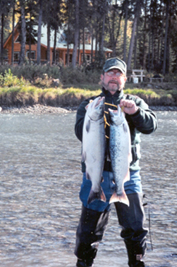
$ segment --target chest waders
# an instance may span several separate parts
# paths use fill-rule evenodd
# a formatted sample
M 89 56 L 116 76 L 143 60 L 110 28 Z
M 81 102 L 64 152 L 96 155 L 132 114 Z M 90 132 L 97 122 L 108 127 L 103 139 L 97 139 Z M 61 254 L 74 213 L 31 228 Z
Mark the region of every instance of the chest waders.
M 142 193 L 137 193 L 136 191 L 132 191 L 132 193 L 127 194 L 129 201 L 130 205 L 128 206 L 122 203 L 118 202 L 114 203 L 116 210 L 118 218 L 119 223 L 122 228 L 121 235 L 125 243 L 127 251 L 128 259 L 128 266 L 133 267 L 146 267 L 143 261 L 143 256 L 145 255 L 146 247 L 146 236 L 148 232 L 143 226 L 145 218 L 144 210 L 142 200 Z M 108 221 L 110 206 L 109 202 L 107 206 L 102 213 L 96 210 L 90 209 L 88 205 L 82 207 L 82 211 L 76 235 L 76 239 L 75 254 L 78 259 L 76 265 L 78 267 L 89 267 L 93 266 L 94 259 L 96 256 L 99 243 L 102 239 Z M 106 103 L 105 116 L 105 125 L 106 145 L 107 151 L 106 155 L 109 159 L 109 117 L 108 108 L 117 109 L 117 105 Z M 101 207 L 101 202 L 99 207 Z M 111 168 L 109 168 L 111 172 Z
M 141 267 L 145 266 L 142 260 L 145 253 L 146 247 L 146 237 L 148 230 L 143 228 L 143 223 L 145 218 L 142 201 L 142 194 L 133 193 L 127 195 L 129 200 L 130 206 L 124 204 L 119 202 L 114 203 L 118 217 L 118 221 L 122 228 L 121 236 L 124 240 L 126 246 L 128 257 L 128 265 L 131 267 Z M 99 212 L 94 210 L 89 209 L 83 206 L 80 221 L 77 229 L 76 238 L 75 254 L 78 259 L 76 266 L 79 267 L 91 267 L 96 256 L 99 242 L 102 240 L 104 232 L 106 228 L 108 221 L 110 206 L 103 212 Z

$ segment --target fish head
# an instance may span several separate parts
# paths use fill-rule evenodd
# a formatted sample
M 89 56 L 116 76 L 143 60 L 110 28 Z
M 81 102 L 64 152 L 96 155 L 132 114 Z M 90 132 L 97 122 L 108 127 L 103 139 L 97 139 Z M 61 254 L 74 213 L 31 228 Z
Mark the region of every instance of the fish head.
M 91 103 L 90 102 L 87 108 L 87 112 L 90 119 L 96 121 L 102 118 L 104 113 L 104 107 L 105 97 L 99 97 L 95 98 Z
M 118 106 L 117 110 L 108 109 L 109 111 L 110 119 L 110 123 L 112 124 L 119 125 L 123 124 L 125 119 L 125 115 L 123 111 L 122 110 L 119 105 Z

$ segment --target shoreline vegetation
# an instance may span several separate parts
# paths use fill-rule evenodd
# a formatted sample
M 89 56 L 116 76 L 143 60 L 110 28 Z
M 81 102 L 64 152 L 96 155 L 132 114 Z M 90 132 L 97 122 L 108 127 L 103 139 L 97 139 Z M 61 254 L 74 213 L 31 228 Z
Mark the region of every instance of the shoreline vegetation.
M 62 69 L 62 75 L 60 74 L 60 78 L 56 78 L 59 74 L 51 75 L 53 74 L 40 73 L 36 74 L 35 79 L 28 79 L 20 74 L 14 74 L 11 69 L 5 70 L 0 75 L 0 101 L 1 113 L 27 113 L 31 112 L 36 113 L 50 113 L 67 112 L 72 110 L 76 110 L 80 103 L 86 98 L 97 95 L 101 92 L 101 85 L 96 81 L 99 81 L 100 73 L 98 72 L 92 72 L 88 74 L 79 70 L 71 70 L 70 68 Z M 127 81 L 124 90 L 125 94 L 131 94 L 136 95 L 144 99 L 147 104 L 154 109 L 159 110 L 177 110 L 177 80 L 173 75 L 173 79 L 166 77 L 163 82 L 158 82 L 150 83 L 147 78 L 143 83 L 134 84 Z M 27 77 L 29 78 L 29 72 Z

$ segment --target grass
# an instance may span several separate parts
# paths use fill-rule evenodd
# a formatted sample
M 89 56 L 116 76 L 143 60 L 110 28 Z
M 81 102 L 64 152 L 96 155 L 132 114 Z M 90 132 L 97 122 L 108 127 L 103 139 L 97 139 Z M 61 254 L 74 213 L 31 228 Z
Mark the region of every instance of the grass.
M 71 87 L 65 89 L 61 88 L 50 88 L 42 89 L 34 86 L 24 85 L 23 86 L 1 87 L 0 90 L 0 105 L 14 106 L 15 105 L 30 105 L 39 104 L 55 106 L 76 106 L 80 104 L 84 99 L 92 96 L 100 94 L 101 89 L 93 90 L 87 89 L 83 89 Z M 150 105 L 177 105 L 177 90 L 173 90 L 169 91 L 161 90 L 158 92 L 150 89 L 133 88 L 135 89 L 126 89 L 123 91 L 127 94 L 131 94 L 136 95 L 140 97 L 146 101 Z
M 98 79 L 98 73 L 93 73 L 89 75 L 89 77 L 84 78 L 86 73 L 80 72 L 78 76 L 74 78 L 74 74 L 76 76 L 77 72 L 72 72 L 71 69 L 63 69 L 63 79 L 67 80 L 64 85 L 59 82 L 56 87 L 56 83 L 53 83 L 53 80 L 47 73 L 43 78 L 39 77 L 34 81 L 30 82 L 22 77 L 18 77 L 14 75 L 10 69 L 4 70 L 4 74 L 0 74 L 0 105 L 12 106 L 16 106 L 40 104 L 55 106 L 76 106 L 80 104 L 84 99 L 92 96 L 100 94 L 101 90 L 101 85 L 97 83 Z M 146 101 L 150 105 L 170 105 L 172 106 L 177 105 L 177 82 L 169 82 L 167 83 L 158 83 L 153 85 L 153 88 L 148 88 L 148 83 L 137 84 L 127 83 L 126 84 L 124 91 L 127 94 L 131 94 L 136 95 L 140 97 Z M 75 82 L 71 83 L 71 79 L 75 79 Z M 56 67 L 50 70 L 52 70 L 56 72 Z

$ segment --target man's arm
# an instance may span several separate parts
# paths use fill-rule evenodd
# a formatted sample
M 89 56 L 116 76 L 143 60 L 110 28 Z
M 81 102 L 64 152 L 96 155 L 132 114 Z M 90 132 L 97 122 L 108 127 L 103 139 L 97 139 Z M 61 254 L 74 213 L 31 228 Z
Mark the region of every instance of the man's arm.
M 156 116 L 153 112 L 153 111 L 149 109 L 148 105 L 140 98 L 135 98 L 135 101 L 131 99 L 122 99 L 120 103 L 120 107 L 122 107 L 125 113 L 127 113 L 130 117 L 132 122 L 138 131 L 142 133 L 147 134 L 151 133 L 156 130 L 157 126 L 157 120 Z
M 84 122 L 84 118 L 85 116 L 86 110 L 85 108 L 88 103 L 89 103 L 89 99 L 85 100 L 80 104 L 80 105 L 77 111 L 76 117 L 75 130 L 75 134 L 80 141 L 82 141 L 82 131 Z

